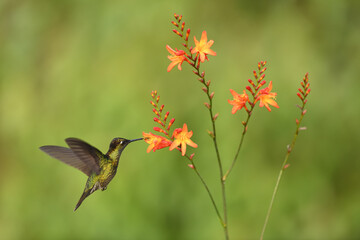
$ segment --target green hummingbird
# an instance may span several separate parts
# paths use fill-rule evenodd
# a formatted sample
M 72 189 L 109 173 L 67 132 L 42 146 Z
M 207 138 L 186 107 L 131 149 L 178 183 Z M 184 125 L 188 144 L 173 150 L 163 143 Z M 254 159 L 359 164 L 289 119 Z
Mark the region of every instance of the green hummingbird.
M 108 152 L 105 155 L 96 148 L 81 140 L 76 138 L 68 138 L 64 140 L 70 148 L 58 146 L 43 146 L 39 148 L 50 156 L 78 169 L 87 175 L 88 177 L 83 193 L 74 210 L 75 211 L 80 206 L 84 199 L 97 190 L 106 190 L 107 186 L 116 174 L 120 157 L 122 152 L 129 143 L 144 139 L 141 138 L 129 140 L 124 138 L 115 138 L 111 141 Z

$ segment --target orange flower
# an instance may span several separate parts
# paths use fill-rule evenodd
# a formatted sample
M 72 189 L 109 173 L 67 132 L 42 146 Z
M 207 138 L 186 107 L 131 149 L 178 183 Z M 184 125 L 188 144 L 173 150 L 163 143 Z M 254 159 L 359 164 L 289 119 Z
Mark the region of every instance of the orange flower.
M 199 53 L 201 63 L 202 62 L 204 62 L 206 58 L 208 60 L 207 56 L 206 56 L 207 54 L 211 55 L 216 56 L 216 52 L 210 49 L 214 42 L 215 41 L 211 40 L 208 42 L 207 41 L 207 35 L 206 31 L 203 31 L 202 34 L 200 41 L 200 42 L 194 37 L 195 47 L 192 49 L 191 54 L 198 53 Z
M 188 129 L 186 124 L 184 123 L 182 130 L 181 128 L 179 128 L 174 130 L 173 135 L 173 136 L 175 139 L 171 145 L 169 149 L 170 151 L 179 146 L 180 144 L 181 146 L 181 150 L 182 156 L 184 156 L 186 152 L 186 145 L 192 146 L 192 147 L 196 148 L 199 146 L 193 142 L 190 138 L 192 137 L 193 133 L 192 131 L 188 132 Z
M 164 137 L 152 134 L 153 133 L 144 133 L 143 131 L 143 135 L 145 142 L 149 144 L 149 146 L 147 149 L 147 153 L 148 153 L 152 150 L 154 151 L 160 149 L 170 146 L 172 142 Z
M 269 86 L 259 91 L 258 96 L 255 102 L 256 103 L 259 99 L 260 101 L 260 102 L 259 106 L 261 107 L 265 106 L 268 110 L 268 111 L 272 111 L 271 110 L 269 106 L 270 105 L 274 107 L 279 108 L 278 104 L 273 100 L 276 98 L 277 93 L 271 92 L 272 88 L 272 81 L 270 81 L 269 84 Z
M 168 67 L 167 70 L 169 73 L 172 69 L 172 68 L 178 64 L 179 64 L 178 67 L 179 70 L 182 70 L 181 66 L 184 61 L 188 61 L 188 60 L 185 55 L 185 52 L 182 50 L 177 50 L 176 48 L 176 51 L 172 49 L 169 45 L 166 45 L 166 48 L 171 55 L 172 56 L 168 56 L 169 60 L 171 60 L 172 61 Z
M 228 100 L 229 104 L 233 105 L 232 112 L 232 114 L 234 114 L 239 110 L 240 110 L 244 107 L 246 110 L 246 102 L 247 102 L 249 98 L 244 89 L 243 94 L 239 94 L 235 91 L 231 89 L 230 90 L 230 91 L 234 98 L 234 100 Z

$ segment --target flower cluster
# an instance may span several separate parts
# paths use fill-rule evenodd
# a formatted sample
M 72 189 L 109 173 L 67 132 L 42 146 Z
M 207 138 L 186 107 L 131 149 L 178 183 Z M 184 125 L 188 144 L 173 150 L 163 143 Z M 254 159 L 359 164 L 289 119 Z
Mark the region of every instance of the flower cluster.
M 157 135 L 152 133 L 147 133 L 143 132 L 144 141 L 149 144 L 147 150 L 148 154 L 152 149 L 153 151 L 168 147 L 171 152 L 175 148 L 181 151 L 183 157 L 186 153 L 186 144 L 197 149 L 197 145 L 190 139 L 194 133 L 188 130 L 187 124 L 184 123 L 182 128 L 176 128 L 170 136 L 170 129 L 175 121 L 174 117 L 167 123 L 169 112 L 166 112 L 163 116 L 164 105 L 159 104 L 160 97 L 157 93 L 157 91 L 152 91 L 151 95 L 153 99 L 150 103 L 154 106 L 153 111 L 156 116 L 153 120 L 161 126 L 159 127 L 154 127 L 153 130 L 158 132 L 164 135 L 164 136 Z
M 309 82 L 308 73 L 306 73 L 304 79 L 303 77 L 303 81 L 301 83 L 302 88 L 299 88 L 298 91 L 297 95 L 300 99 L 302 103 L 302 106 L 297 105 L 300 109 L 302 111 L 301 114 L 301 118 L 305 115 L 307 111 L 305 108 L 305 106 L 307 102 L 307 98 L 309 93 L 310 93 L 311 89 L 309 88 L 310 84 Z M 296 120 L 296 124 L 299 125 L 301 121 L 300 122 L 297 118 Z
M 206 60 L 208 60 L 208 55 L 216 56 L 216 52 L 210 49 L 214 42 L 213 40 L 207 41 L 207 32 L 203 31 L 200 41 L 198 41 L 195 36 L 194 39 L 195 47 L 189 47 L 188 43 L 189 35 L 191 30 L 187 28 L 186 32 L 184 31 L 185 23 L 186 22 L 182 22 L 182 17 L 174 13 L 175 20 L 171 23 L 178 29 L 173 29 L 173 32 L 184 40 L 183 46 L 188 50 L 188 54 L 183 50 L 179 50 L 175 48 L 175 51 L 167 44 L 166 48 L 171 55 L 172 56 L 167 56 L 171 62 L 167 69 L 168 72 L 171 71 L 174 66 L 178 65 L 178 69 L 182 70 L 181 64 L 185 61 L 192 66 L 198 69 L 200 65 L 200 61 L 202 64 Z
M 238 93 L 232 89 L 229 90 L 233 96 L 234 100 L 228 100 L 229 104 L 233 105 L 232 114 L 235 114 L 239 110 L 243 108 L 250 114 L 258 101 L 260 101 L 259 107 L 265 106 L 270 112 L 271 110 L 270 105 L 274 107 L 279 108 L 279 107 L 275 100 L 277 93 L 271 92 L 272 88 L 272 81 L 270 81 L 268 87 L 261 89 L 261 87 L 265 85 L 266 81 L 264 80 L 265 76 L 264 72 L 266 71 L 266 61 L 262 61 L 258 63 L 258 72 L 253 71 L 255 82 L 248 78 L 250 85 L 246 86 L 246 90 L 252 95 L 253 101 L 249 101 L 249 96 L 244 89 L 242 94 Z M 247 104 L 251 107 L 249 109 L 246 104 Z

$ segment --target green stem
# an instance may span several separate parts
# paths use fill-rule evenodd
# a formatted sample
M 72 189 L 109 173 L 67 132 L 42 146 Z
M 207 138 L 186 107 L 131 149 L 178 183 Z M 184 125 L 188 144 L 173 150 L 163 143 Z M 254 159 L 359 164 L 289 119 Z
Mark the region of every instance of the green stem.
M 273 206 L 274 201 L 278 191 L 279 184 L 281 180 L 282 176 L 287 164 L 288 159 L 295 145 L 297 137 L 299 133 L 299 127 L 304 115 L 302 113 L 299 122 L 298 120 L 296 131 L 293 138 L 292 142 L 290 146 L 288 146 L 287 153 L 284 160 L 280 171 L 276 182 L 275 186 L 270 203 L 265 220 L 262 230 L 260 238 L 260 240 L 263 240 L 263 238 L 268 222 Z M 305 103 L 303 103 L 302 109 L 304 109 L 305 105 Z
M 228 240 L 229 238 L 227 220 L 227 204 L 226 199 L 225 182 L 223 179 L 223 169 L 219 150 L 217 142 L 216 133 L 216 128 L 214 116 L 212 109 L 212 98 L 209 93 L 209 87 L 206 83 L 205 77 L 200 75 L 200 71 L 199 67 L 195 67 L 195 61 L 193 66 L 196 70 L 197 71 L 196 75 L 203 79 L 203 84 L 206 88 L 207 89 L 206 93 L 209 100 L 209 111 L 210 117 L 212 124 L 213 135 L 212 137 L 214 145 L 217 158 L 217 160 L 219 168 L 220 180 L 222 192 L 223 211 L 224 213 L 224 220 L 222 225 L 224 229 L 225 239 Z
M 224 220 L 221 221 L 222 225 L 224 229 L 225 239 L 229 240 L 228 228 L 227 223 L 227 206 L 226 201 L 225 186 L 225 182 L 223 179 L 223 169 L 219 151 L 216 136 L 216 132 L 215 121 L 212 109 L 212 98 L 209 93 L 209 85 L 207 85 L 204 76 L 200 76 L 200 63 L 198 58 L 197 57 L 193 58 L 188 43 L 184 37 L 184 31 L 181 31 L 180 27 L 177 28 L 182 32 L 182 37 L 186 43 L 185 47 L 189 52 L 190 55 L 188 55 L 189 58 L 192 62 L 191 66 L 193 66 L 196 70 L 196 75 L 203 79 L 203 84 L 206 88 L 206 93 L 208 97 L 209 101 L 209 108 L 210 117 L 212 122 L 213 136 L 212 136 L 215 149 L 219 168 L 220 178 L 222 193 L 223 208 L 224 216 Z M 212 196 L 210 197 L 212 201 L 216 211 L 218 212 L 215 202 L 213 200 Z M 205 183 L 204 187 L 208 190 L 208 189 Z M 208 193 L 210 193 L 209 190 Z
M 193 169 L 198 177 L 202 183 L 208 194 L 212 203 L 218 217 L 220 221 L 221 225 L 224 225 L 224 222 L 218 209 L 216 203 L 210 190 L 205 181 L 202 177 L 198 170 L 197 169 L 193 161 L 187 156 L 186 156 L 190 161 L 193 167 Z
M 246 121 L 244 125 L 243 124 L 244 128 L 243 131 L 238 148 L 237 149 L 235 156 L 232 163 L 230 167 L 225 174 L 223 178 L 223 181 L 226 181 L 227 178 L 236 163 L 237 159 L 243 143 L 245 135 L 247 131 L 247 127 L 249 120 L 251 116 L 251 114 L 253 107 L 252 107 L 249 113 Z

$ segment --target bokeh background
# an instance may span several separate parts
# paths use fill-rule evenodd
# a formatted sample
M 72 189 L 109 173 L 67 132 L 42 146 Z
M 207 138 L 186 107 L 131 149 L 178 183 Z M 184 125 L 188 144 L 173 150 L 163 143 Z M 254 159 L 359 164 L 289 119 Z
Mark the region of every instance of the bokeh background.
M 230 88 L 241 92 L 260 60 L 268 60 L 266 80 L 272 80 L 280 108 L 269 113 L 265 108 L 257 108 L 249 125 L 249 130 L 238 162 L 227 182 L 230 236 L 234 239 L 258 239 L 278 172 L 295 129 L 295 118 L 299 116 L 296 92 L 305 73 L 309 72 L 312 92 L 309 98 L 308 111 L 303 123 L 309 129 L 301 133 L 289 162 L 291 166 L 284 175 L 265 236 L 266 239 L 360 239 L 360 233 L 359 112 L 360 68 L 360 2 L 356 0 L 332 1 L 327 0 L 307 1 L 195 1 L 143 1 L 1 0 L 0 7 L 0 239 L 223 239 L 223 231 L 205 191 L 196 176 L 177 152 L 159 151 L 147 154 L 145 141 L 130 145 L 123 153 L 118 173 L 106 191 L 93 193 L 74 214 L 73 209 L 81 194 L 86 181 L 84 174 L 44 154 L 37 147 L 48 144 L 65 146 L 64 138 L 78 137 L 106 152 L 113 137 L 137 138 L 154 127 L 152 108 L 149 103 L 151 90 L 157 89 L 166 108 L 176 120 L 174 125 L 180 128 L 185 121 L 194 133 L 193 139 L 200 147 L 194 150 L 199 169 L 208 183 L 220 207 L 221 203 L 217 164 L 212 143 L 206 132 L 211 127 L 207 110 L 202 104 L 206 99 L 190 67 L 185 64 L 181 73 L 176 69 L 166 73 L 168 62 L 165 46 L 180 47 L 181 40 L 171 32 L 173 13 L 183 14 L 187 26 L 192 28 L 191 41 L 194 35 L 199 39 L 204 29 L 215 42 L 212 48 L 218 53 L 202 66 L 212 83 L 211 89 L 215 91 L 214 110 L 220 114 L 217 123 L 219 143 L 224 166 L 229 166 L 240 138 L 245 113 L 232 115 L 227 99 L 231 99 Z

